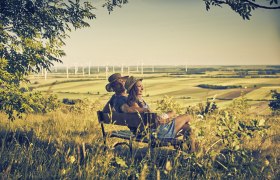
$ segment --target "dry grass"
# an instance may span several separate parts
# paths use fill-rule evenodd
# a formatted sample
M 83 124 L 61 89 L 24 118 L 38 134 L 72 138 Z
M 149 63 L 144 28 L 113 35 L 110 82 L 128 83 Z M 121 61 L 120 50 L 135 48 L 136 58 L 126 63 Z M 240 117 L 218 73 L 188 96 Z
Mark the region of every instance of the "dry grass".
M 215 178 L 228 177 L 228 172 L 221 169 L 208 166 L 207 164 L 214 161 L 215 158 L 224 147 L 220 142 L 215 133 L 218 131 L 217 120 L 220 116 L 214 114 L 206 117 L 203 121 L 195 120 L 192 125 L 195 129 L 199 148 L 195 154 L 183 154 L 179 151 L 175 151 L 172 147 L 162 148 L 156 148 L 154 155 L 151 159 L 147 153 L 147 144 L 133 143 L 135 147 L 132 160 L 128 157 L 128 148 L 124 147 L 114 150 L 103 151 L 103 144 L 100 127 L 97 121 L 96 111 L 102 107 L 98 102 L 87 104 L 87 108 L 72 110 L 65 108 L 58 109 L 57 111 L 43 115 L 38 114 L 28 115 L 22 120 L 17 120 L 13 122 L 7 121 L 4 115 L 1 114 L 0 136 L 2 141 L 0 150 L 0 176 L 5 179 L 8 178 L 64 178 L 68 179 L 79 178 L 83 178 L 91 179 L 97 177 L 104 179 L 111 179 L 144 178 L 154 179 L 158 177 L 162 179 L 203 178 Z M 248 170 L 236 174 L 236 176 L 242 179 L 246 177 L 273 178 L 279 177 L 279 143 L 280 137 L 278 129 L 280 128 L 280 121 L 279 117 L 253 115 L 249 115 L 248 119 L 265 119 L 267 125 L 271 126 L 267 132 L 267 134 L 257 135 L 252 139 L 248 140 L 244 139 L 242 144 L 243 148 L 249 150 L 252 154 L 252 162 L 257 163 L 262 170 L 256 173 L 252 170 L 250 175 Z M 118 140 L 113 138 L 108 141 L 108 147 L 111 147 Z M 108 125 L 105 129 L 112 130 L 117 127 Z M 219 153 L 212 156 L 213 151 Z

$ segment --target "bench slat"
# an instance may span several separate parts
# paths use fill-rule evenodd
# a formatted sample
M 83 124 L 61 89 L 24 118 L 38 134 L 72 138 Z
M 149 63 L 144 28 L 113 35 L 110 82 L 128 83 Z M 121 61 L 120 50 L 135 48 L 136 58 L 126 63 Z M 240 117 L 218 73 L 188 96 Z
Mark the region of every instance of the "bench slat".
M 131 137 L 134 141 L 140 142 L 147 143 L 149 142 L 149 139 L 145 136 L 138 135 L 137 138 L 131 131 L 127 130 L 121 130 L 117 131 L 112 131 L 107 133 L 108 136 L 110 137 L 114 137 L 123 139 L 130 140 Z M 155 146 L 159 147 L 171 145 L 176 146 L 174 145 L 179 145 L 183 143 L 183 141 L 182 139 L 168 138 L 162 138 L 157 140 L 157 145 Z
M 101 111 L 98 111 L 98 116 L 99 122 L 102 122 L 106 124 L 111 124 L 125 126 L 133 128 L 138 128 L 140 127 L 141 129 L 148 124 L 147 116 L 150 116 L 150 121 L 149 123 L 151 128 L 156 128 L 157 124 L 156 123 L 156 114 L 154 113 L 119 113 L 115 112 L 111 113 L 105 113 Z
M 110 137 L 114 137 L 123 139 L 130 140 L 131 137 L 134 141 L 148 143 L 148 138 L 144 136 L 139 135 L 137 136 L 134 135 L 131 131 L 127 130 L 121 130 L 119 131 L 112 131 L 107 133 Z

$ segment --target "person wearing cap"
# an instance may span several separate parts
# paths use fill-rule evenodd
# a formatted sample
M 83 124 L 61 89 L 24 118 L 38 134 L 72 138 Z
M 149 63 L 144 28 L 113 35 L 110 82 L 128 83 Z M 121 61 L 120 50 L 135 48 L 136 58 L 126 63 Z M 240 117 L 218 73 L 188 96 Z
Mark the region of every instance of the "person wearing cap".
M 157 137 L 160 138 L 175 138 L 178 132 L 182 131 L 182 133 L 186 135 L 188 134 L 190 138 L 191 142 L 191 152 L 194 152 L 195 150 L 194 140 L 189 123 L 191 121 L 191 117 L 190 116 L 186 114 L 177 116 L 175 112 L 169 112 L 159 115 L 157 119 L 160 125 L 156 131 L 157 133 Z M 128 77 L 125 83 L 125 87 L 127 91 L 128 95 L 127 102 L 128 106 L 135 109 L 136 110 L 141 113 L 142 112 L 150 111 L 148 104 L 144 101 L 143 96 L 142 97 L 144 88 L 142 82 L 143 79 L 131 76 L 129 77 Z
M 127 95 L 124 86 L 125 82 L 128 77 L 129 76 L 121 76 L 121 74 L 119 73 L 113 73 L 108 79 L 109 83 L 105 86 L 105 89 L 109 92 L 115 92 L 115 93 L 106 104 L 103 109 L 103 112 L 111 112 L 113 109 L 113 111 L 122 112 L 121 108 L 123 104 L 126 104 L 127 99 Z

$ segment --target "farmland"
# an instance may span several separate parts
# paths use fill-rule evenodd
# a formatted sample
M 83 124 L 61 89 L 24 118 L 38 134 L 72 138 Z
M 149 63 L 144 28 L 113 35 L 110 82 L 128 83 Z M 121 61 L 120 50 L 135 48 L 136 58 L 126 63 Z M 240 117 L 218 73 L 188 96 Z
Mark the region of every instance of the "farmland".
M 155 72 L 151 72 L 151 68 L 145 68 L 150 70 L 142 75 L 141 73 L 136 71 L 136 67 L 132 67 L 129 75 L 131 75 L 144 78 L 143 83 L 145 87 L 144 92 L 147 100 L 153 104 L 156 100 L 165 95 L 173 97 L 177 101 L 184 106 L 196 104 L 207 101 L 208 98 L 216 97 L 216 101 L 221 107 L 230 103 L 230 101 L 243 95 L 250 100 L 250 104 L 254 105 L 262 102 L 267 104 L 267 102 L 271 96 L 270 91 L 274 89 L 280 91 L 280 77 L 266 78 L 252 78 L 249 76 L 242 78 L 233 78 L 234 73 L 232 70 L 228 70 L 229 67 L 212 67 L 211 71 L 205 71 L 203 75 L 193 74 L 183 74 L 184 67 L 167 67 L 169 66 L 155 68 Z M 105 73 L 101 71 L 97 73 L 97 69 L 92 68 L 93 73 L 89 76 L 81 73 L 75 75 L 73 71 L 69 78 L 65 78 L 65 74 L 61 72 L 50 74 L 46 81 L 43 76 L 34 76 L 30 77 L 32 87 L 40 91 L 57 94 L 60 99 L 66 98 L 75 99 L 81 99 L 86 98 L 92 100 L 100 100 L 104 105 L 112 94 L 107 92 L 104 88 L 107 82 Z M 224 86 L 240 86 L 241 88 L 218 89 L 202 88 L 197 86 L 201 84 L 204 84 Z M 248 69 L 256 68 L 257 69 L 262 67 L 248 67 L 244 66 L 243 68 L 236 66 L 230 68 L 246 71 Z M 193 69 L 209 70 L 209 67 L 198 67 L 194 66 Z M 208 76 L 217 76 L 221 76 L 218 78 L 212 78 Z M 128 73 L 124 71 L 123 75 L 128 75 Z M 195 70 L 200 72 L 202 70 Z M 269 111 L 267 106 L 267 111 Z

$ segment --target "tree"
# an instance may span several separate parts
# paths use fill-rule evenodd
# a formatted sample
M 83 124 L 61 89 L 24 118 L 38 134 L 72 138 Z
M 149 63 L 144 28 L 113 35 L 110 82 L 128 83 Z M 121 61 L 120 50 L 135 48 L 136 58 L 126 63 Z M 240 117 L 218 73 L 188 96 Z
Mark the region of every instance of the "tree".
M 280 114 L 280 93 L 277 92 L 277 90 L 271 90 L 272 98 L 272 100 L 270 100 L 269 105 L 269 106 L 271 109 L 273 113 L 273 114 L 278 115 Z
M 269 9 L 271 10 L 276 9 L 280 9 L 280 6 L 278 6 L 278 0 L 257 0 L 257 3 L 256 0 L 203 0 L 205 3 L 207 12 L 210 8 L 210 6 L 217 6 L 222 7 L 223 5 L 227 5 L 231 7 L 232 11 L 233 10 L 241 16 L 245 21 L 245 19 L 249 20 L 251 15 L 252 10 L 258 9 Z M 128 0 L 106 0 L 106 3 L 102 6 L 107 7 L 109 13 L 114 10 L 114 7 L 120 7 L 124 4 L 128 3 Z
M 208 11 L 210 8 L 210 6 L 217 6 L 222 7 L 222 5 L 227 5 L 231 7 L 231 9 L 238 13 L 245 21 L 245 19 L 249 20 L 251 15 L 251 11 L 257 9 L 257 8 L 262 9 L 280 9 L 280 6 L 276 6 L 278 5 L 278 0 L 266 0 L 266 2 L 264 2 L 264 0 L 260 3 L 255 0 L 204 0 L 206 5 L 206 10 Z
M 122 7 L 122 5 L 128 3 L 128 0 L 106 0 L 106 1 L 103 5 L 103 7 L 106 7 L 109 13 L 109 14 L 113 11 L 115 7 Z
M 40 94 L 30 92 L 26 87 L 24 91 L 19 90 L 25 82 L 27 82 L 26 76 L 33 72 L 38 73 L 43 68 L 49 70 L 54 62 L 61 62 L 60 58 L 66 54 L 61 49 L 64 44 L 64 40 L 72 29 L 77 29 L 90 26 L 86 21 L 95 18 L 93 11 L 93 6 L 88 2 L 81 3 L 79 0 L 74 1 L 68 0 L 67 2 L 59 0 L 1 0 L 0 3 L 0 110 L 9 115 L 9 119 L 14 119 L 15 115 L 20 116 L 23 112 L 44 111 L 43 108 L 37 108 L 47 103 L 46 99 Z

